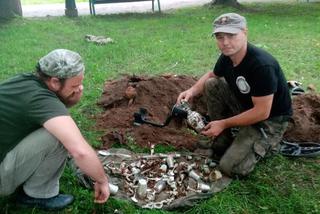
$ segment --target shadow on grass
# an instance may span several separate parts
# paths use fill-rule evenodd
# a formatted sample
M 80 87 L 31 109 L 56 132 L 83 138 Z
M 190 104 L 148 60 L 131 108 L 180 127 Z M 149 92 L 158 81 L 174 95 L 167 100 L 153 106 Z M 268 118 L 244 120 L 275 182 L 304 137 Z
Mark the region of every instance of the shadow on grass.
M 3 25 L 8 25 L 14 22 L 15 19 L 21 19 L 21 17 L 20 17 L 16 16 L 18 17 L 14 17 L 8 18 L 0 17 L 0 26 Z
M 113 14 L 97 15 L 92 17 L 95 19 L 108 19 L 108 20 L 112 19 L 123 20 L 127 20 L 128 18 L 133 19 L 139 19 L 144 20 L 153 19 L 157 19 L 167 17 L 171 15 L 167 13 L 153 13 L 149 12 L 151 13 L 125 13 L 117 14 Z
M 313 14 L 317 15 L 319 10 L 320 2 L 311 2 L 307 3 L 307 2 L 284 3 L 278 2 L 274 3 L 270 2 L 254 2 L 250 3 L 246 3 L 238 4 L 236 6 L 224 5 L 220 5 L 222 4 L 217 5 L 209 3 L 204 6 L 205 7 L 212 10 L 212 9 L 223 10 L 227 9 L 231 12 L 247 13 L 258 14 L 272 15 L 283 16 L 300 16 L 308 11 L 308 15 Z

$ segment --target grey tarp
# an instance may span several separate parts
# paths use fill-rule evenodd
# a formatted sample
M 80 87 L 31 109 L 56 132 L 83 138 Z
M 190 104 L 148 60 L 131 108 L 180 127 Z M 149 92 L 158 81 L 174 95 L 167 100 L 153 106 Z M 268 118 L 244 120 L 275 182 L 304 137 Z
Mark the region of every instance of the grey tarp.
M 221 174 L 216 168 L 216 163 L 204 156 L 197 154 L 185 152 L 181 153 L 155 154 L 137 154 L 124 149 L 117 149 L 113 148 L 111 149 L 97 152 L 100 159 L 109 178 L 109 182 L 119 187 L 117 193 L 112 195 L 114 198 L 123 199 L 131 201 L 137 205 L 144 208 L 154 208 L 170 210 L 175 208 L 193 206 L 202 199 L 206 199 L 230 185 L 231 179 Z M 81 172 L 79 168 L 75 166 L 74 162 L 71 159 L 70 163 L 81 185 L 87 188 L 92 188 L 93 181 Z M 143 198 L 138 196 L 139 183 L 138 180 L 143 178 L 148 181 L 147 186 L 146 194 Z M 162 191 L 158 192 L 155 191 L 156 182 L 160 180 L 166 180 L 166 186 Z M 190 171 L 193 171 L 198 177 L 191 178 Z M 173 166 L 168 161 L 168 155 L 173 161 Z

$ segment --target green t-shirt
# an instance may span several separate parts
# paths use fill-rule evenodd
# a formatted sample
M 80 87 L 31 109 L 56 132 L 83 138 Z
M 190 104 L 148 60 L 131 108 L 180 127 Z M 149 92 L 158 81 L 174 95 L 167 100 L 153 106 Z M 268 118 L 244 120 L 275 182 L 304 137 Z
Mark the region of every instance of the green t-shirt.
M 65 106 L 54 93 L 47 88 L 46 84 L 33 74 L 20 74 L 0 84 L 0 161 L 1 163 L 7 153 L 11 150 L 25 137 L 32 132 L 42 127 L 46 121 L 57 116 L 65 115 L 69 115 L 67 108 Z

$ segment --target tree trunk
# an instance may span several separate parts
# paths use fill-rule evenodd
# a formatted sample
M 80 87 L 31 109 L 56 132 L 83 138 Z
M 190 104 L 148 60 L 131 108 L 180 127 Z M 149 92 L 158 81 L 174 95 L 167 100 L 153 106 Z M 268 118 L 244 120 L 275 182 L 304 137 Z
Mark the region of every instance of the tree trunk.
M 224 5 L 236 7 L 238 7 L 241 5 L 236 1 L 238 0 L 212 0 L 211 4 L 210 2 L 211 6 L 216 5 Z
M 65 15 L 69 17 L 77 17 L 78 15 L 78 9 L 77 11 L 75 0 L 65 0 Z
M 10 18 L 16 16 L 16 15 L 21 16 L 22 16 L 22 9 L 20 0 L 0 0 L 0 18 Z

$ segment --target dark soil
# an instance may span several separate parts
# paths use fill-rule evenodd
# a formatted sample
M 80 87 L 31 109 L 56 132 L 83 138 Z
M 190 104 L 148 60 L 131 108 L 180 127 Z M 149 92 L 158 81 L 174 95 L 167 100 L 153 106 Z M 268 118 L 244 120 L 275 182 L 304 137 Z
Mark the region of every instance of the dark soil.
M 108 149 L 115 143 L 126 144 L 130 138 L 137 144 L 142 147 L 148 147 L 152 144 L 161 144 L 170 145 L 176 148 L 184 148 L 193 151 L 196 147 L 196 142 L 200 140 L 201 136 L 189 129 L 183 120 L 176 118 L 171 121 L 168 126 L 161 128 L 145 124 L 138 126 L 134 124 L 134 113 L 139 112 L 139 108 L 143 107 L 147 109 L 148 115 L 147 119 L 162 124 L 171 112 L 172 108 L 176 101 L 178 94 L 192 86 L 198 78 L 187 76 L 168 75 L 150 77 L 142 76 L 124 76 L 123 78 L 106 82 L 102 96 L 98 104 L 103 107 L 104 111 L 97 119 L 98 128 L 106 133 L 102 136 L 103 148 Z M 291 141 L 309 141 L 320 142 L 320 95 L 309 93 L 293 97 L 293 107 L 294 111 L 293 120 L 285 134 L 285 139 Z M 198 97 L 190 103 L 193 110 L 198 112 L 203 115 L 206 115 L 206 107 L 204 97 Z
M 295 96 L 293 98 L 293 119 L 288 128 L 285 134 L 284 138 L 290 141 L 304 142 L 305 141 L 311 141 L 320 143 L 320 95 L 315 93 L 306 93 L 306 94 Z

